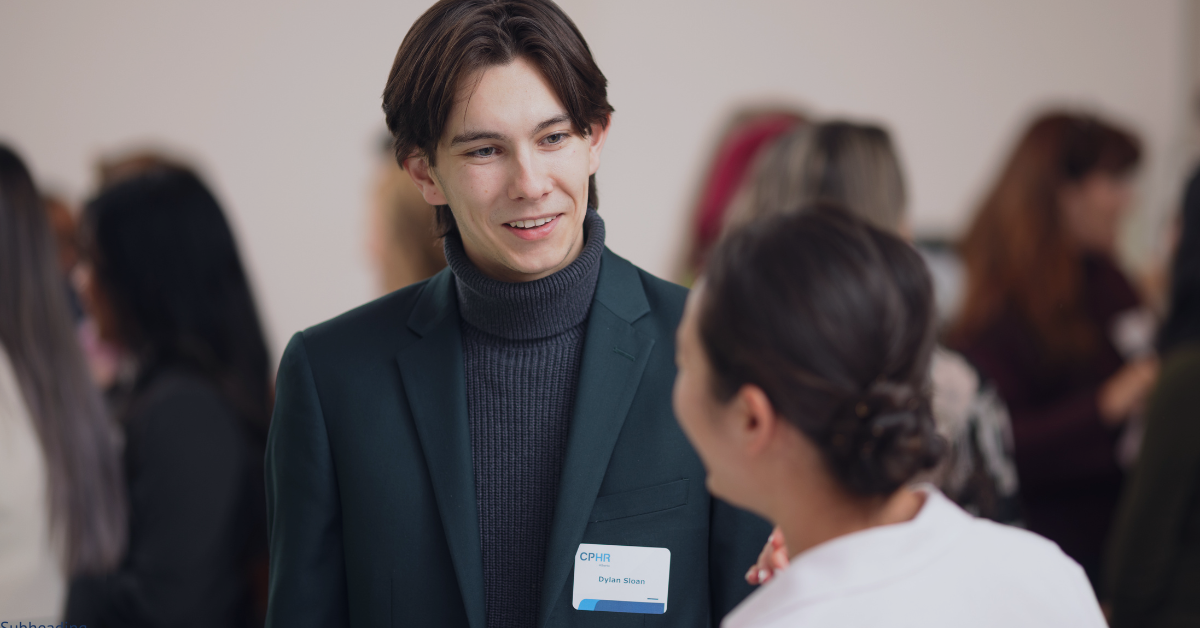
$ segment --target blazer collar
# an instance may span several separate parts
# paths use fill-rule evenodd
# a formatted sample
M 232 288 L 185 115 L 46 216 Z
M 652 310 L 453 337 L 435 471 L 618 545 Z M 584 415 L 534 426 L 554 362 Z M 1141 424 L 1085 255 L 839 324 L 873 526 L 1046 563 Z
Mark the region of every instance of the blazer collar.
M 458 312 L 453 273 L 446 267 L 428 280 L 407 320 L 408 327 L 419 336 L 424 337 L 448 317 L 452 317 L 457 324 Z
M 486 628 L 486 619 L 481 545 L 470 442 L 461 336 L 452 274 L 445 269 L 426 283 L 407 322 L 409 328 L 420 337 L 401 349 L 397 356 L 401 377 L 425 460 L 455 574 L 457 578 L 470 628 Z
M 564 593 L 566 584 L 574 565 L 574 553 L 582 539 L 609 462 L 653 348 L 655 339 L 633 327 L 633 323 L 650 312 L 650 307 L 636 267 L 607 250 L 603 259 L 595 297 L 588 320 L 578 387 L 560 480 L 558 497 L 548 542 L 538 625 L 545 626 Z
M 651 308 L 636 267 L 606 248 L 602 259 L 601 272 L 594 301 L 603 305 L 624 322 L 631 324 L 650 312 Z

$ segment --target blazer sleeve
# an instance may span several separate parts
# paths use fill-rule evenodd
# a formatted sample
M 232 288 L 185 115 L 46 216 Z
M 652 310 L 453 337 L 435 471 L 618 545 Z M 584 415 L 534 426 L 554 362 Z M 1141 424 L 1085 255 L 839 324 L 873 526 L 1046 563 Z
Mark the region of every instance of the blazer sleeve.
M 266 626 L 280 628 L 347 626 L 349 622 L 339 494 L 330 444 L 316 385 L 301 332 L 294 335 L 285 351 L 277 377 L 275 406 L 268 438 L 265 464 L 270 564 L 269 597 Z
M 1174 583 L 1187 527 L 1196 515 L 1197 482 L 1200 477 L 1200 422 L 1196 421 L 1200 395 L 1195 384 L 1200 371 L 1199 353 L 1188 369 L 1173 372 L 1166 368 L 1150 403 L 1146 431 L 1139 460 L 1123 495 L 1108 556 L 1108 590 L 1112 598 L 1112 626 L 1141 626 L 1149 624 L 1168 596 Z
M 713 497 L 710 518 L 710 545 L 709 576 L 712 625 L 717 627 L 723 618 L 747 597 L 754 589 L 743 576 L 756 561 L 773 528 L 767 521 Z

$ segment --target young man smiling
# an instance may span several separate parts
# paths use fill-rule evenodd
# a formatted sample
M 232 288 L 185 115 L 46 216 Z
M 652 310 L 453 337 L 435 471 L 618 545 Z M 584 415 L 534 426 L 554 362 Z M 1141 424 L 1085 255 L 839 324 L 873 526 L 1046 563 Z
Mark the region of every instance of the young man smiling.
M 416 21 L 400 47 L 383 97 L 398 159 L 439 214 L 449 268 L 434 277 L 295 335 L 282 358 L 267 458 L 271 562 L 269 626 L 459 626 L 475 628 L 614 625 L 711 626 L 749 592 L 740 572 L 754 561 L 770 528 L 763 522 L 712 499 L 705 489 L 703 468 L 672 417 L 674 331 L 684 308 L 685 290 L 652 277 L 606 249 L 594 178 L 611 121 L 605 80 L 577 29 L 551 0 L 442 0 Z

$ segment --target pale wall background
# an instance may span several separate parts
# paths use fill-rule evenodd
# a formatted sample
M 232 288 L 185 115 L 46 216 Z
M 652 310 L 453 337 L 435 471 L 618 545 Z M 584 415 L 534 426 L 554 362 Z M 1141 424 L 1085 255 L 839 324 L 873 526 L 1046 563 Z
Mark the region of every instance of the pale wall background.
M 798 102 L 817 115 L 851 115 L 884 122 L 894 131 L 907 164 L 916 232 L 953 237 L 969 219 L 973 205 L 1030 112 L 1044 104 L 1084 105 L 1111 115 L 1143 133 L 1149 153 L 1140 194 L 1141 210 L 1126 240 L 1135 259 L 1150 256 L 1193 154 L 1189 110 L 1196 69 L 1191 43 L 1197 14 L 1188 0 L 994 0 L 966 3 L 953 0 L 739 0 L 563 0 L 608 76 L 616 118 L 599 177 L 611 248 L 656 274 L 671 274 L 693 191 L 723 118 L 741 103 L 763 100 Z M 143 145 L 167 147 L 199 164 L 231 212 L 277 355 L 291 333 L 370 299 L 376 292 L 364 250 L 365 210 L 377 136 L 382 128 L 380 93 L 398 43 L 428 2 L 407 0 L 312 3 L 280 0 L 173 3 L 127 0 L 53 2 L 0 0 L 0 136 L 24 154 L 41 182 L 81 202 L 93 184 L 92 164 L 103 152 Z

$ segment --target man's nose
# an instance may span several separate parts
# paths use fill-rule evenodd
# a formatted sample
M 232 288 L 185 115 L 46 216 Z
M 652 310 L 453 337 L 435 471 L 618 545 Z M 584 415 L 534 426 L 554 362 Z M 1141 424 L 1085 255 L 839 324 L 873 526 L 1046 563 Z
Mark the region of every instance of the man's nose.
M 513 177 L 509 189 L 509 197 L 513 200 L 520 200 L 537 201 L 548 195 L 552 190 L 553 184 L 545 164 L 540 163 L 535 154 L 528 154 L 519 157 L 515 161 Z

